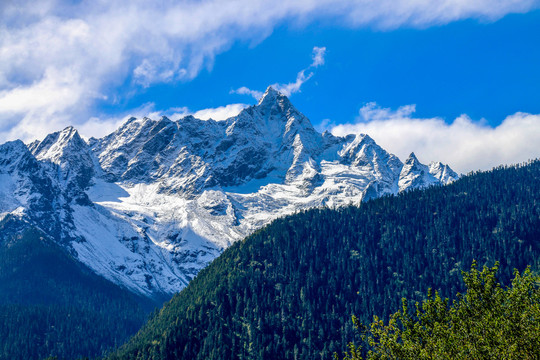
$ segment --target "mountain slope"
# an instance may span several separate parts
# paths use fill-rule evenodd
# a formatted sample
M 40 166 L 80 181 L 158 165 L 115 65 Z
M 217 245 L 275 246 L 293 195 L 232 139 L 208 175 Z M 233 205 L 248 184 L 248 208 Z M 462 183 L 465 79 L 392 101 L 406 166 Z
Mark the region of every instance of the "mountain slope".
M 100 356 L 112 347 L 121 343 L 138 330 L 153 305 L 148 300 L 140 298 L 97 276 L 50 239 L 41 230 L 26 227 L 20 230 L 17 236 L 9 239 L 5 238 L 0 242 L 0 359 L 42 359 L 49 356 L 70 359 Z M 20 227 L 18 219 L 9 217 L 0 222 L 0 232 Z
M 0 145 L 0 221 L 9 215 L 19 218 L 25 218 L 29 224 L 36 225 L 48 233 L 55 236 L 59 242 L 63 242 L 66 236 L 65 231 L 60 224 L 61 219 L 65 214 L 62 204 L 64 203 L 54 183 L 40 162 L 35 158 L 21 141 L 14 141 Z M 0 234 L 0 238 L 14 235 L 5 232 Z
M 327 359 L 335 351 L 342 351 L 354 337 L 350 315 L 355 314 L 366 324 L 374 314 L 384 317 L 399 307 L 401 297 L 417 300 L 430 288 L 439 289 L 444 296 L 460 291 L 460 270 L 467 270 L 474 258 L 482 265 L 500 259 L 503 284 L 511 277 L 513 268 L 523 269 L 529 264 L 538 271 L 540 263 L 540 160 L 522 166 L 497 169 L 465 177 L 445 187 L 433 187 L 423 191 L 412 191 L 367 202 L 360 207 L 311 210 L 280 219 L 229 248 L 206 268 L 145 325 L 139 333 L 110 359 L 297 359 Z
M 75 201 L 86 205 L 89 201 L 84 191 L 90 186 L 90 182 L 96 171 L 95 161 L 90 148 L 73 127 L 68 127 L 62 131 L 57 132 L 47 135 L 43 141 L 39 142 L 35 142 L 30 145 L 29 149 L 36 158 L 39 161 L 48 168 L 50 176 L 64 191 L 67 196 L 67 201 Z

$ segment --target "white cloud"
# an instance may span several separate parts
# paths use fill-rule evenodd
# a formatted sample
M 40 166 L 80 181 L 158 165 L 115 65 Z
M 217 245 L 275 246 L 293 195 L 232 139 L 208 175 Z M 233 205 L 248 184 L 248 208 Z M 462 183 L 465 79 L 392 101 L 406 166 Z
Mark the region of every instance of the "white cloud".
M 201 70 L 211 68 L 215 55 L 228 50 L 236 41 L 259 41 L 270 35 L 275 27 L 287 24 L 301 27 L 321 19 L 337 23 L 341 26 L 360 27 L 369 26 L 380 29 L 393 29 L 401 26 L 424 27 L 469 18 L 493 21 L 508 13 L 528 11 L 539 6 L 538 0 L 476 0 L 451 0 L 436 2 L 429 0 L 346 0 L 338 2 L 331 0 L 302 0 L 281 2 L 278 6 L 266 0 L 199 0 L 151 2 L 136 0 L 126 2 L 103 0 L 89 1 L 49 0 L 37 1 L 0 1 L 0 141 L 22 136 L 41 137 L 34 131 L 51 131 L 53 125 L 67 123 L 82 124 L 93 116 L 93 107 L 97 98 L 114 98 L 117 87 L 130 81 L 137 85 L 146 86 L 162 82 L 187 81 L 194 78 Z M 283 85 L 284 91 L 295 92 L 311 76 L 311 72 L 298 73 L 295 83 Z M 313 69 L 324 62 L 324 48 L 316 48 L 313 57 Z
M 78 74 L 68 71 L 61 72 L 56 69 L 47 69 L 42 79 L 35 83 L 25 86 L 18 86 L 9 90 L 0 91 L 0 114 L 8 114 L 35 111 L 44 111 L 49 113 L 53 113 L 64 110 L 77 103 L 83 90 L 83 87 L 78 78 Z
M 324 64 L 325 60 L 326 47 L 317 47 L 317 46 L 313 48 L 312 58 L 313 62 L 312 61 L 311 67 L 317 67 Z
M 150 86 L 151 84 L 160 82 L 164 83 L 172 81 L 175 79 L 179 79 L 186 76 L 186 69 L 178 69 L 178 64 L 166 64 L 170 66 L 159 67 L 154 63 L 148 60 L 149 59 L 144 59 L 141 64 L 136 67 L 133 72 L 134 78 L 136 82 L 146 87 Z
M 449 164 L 456 171 L 464 173 L 478 169 L 486 170 L 501 164 L 517 163 L 540 157 L 540 115 L 517 113 L 507 117 L 499 126 L 491 127 L 484 121 L 474 121 L 464 114 L 449 124 L 441 118 L 431 118 L 425 119 L 412 117 L 416 107 L 412 105 L 401 107 L 394 111 L 370 103 L 362 108 L 355 123 L 334 126 L 331 130 L 334 135 L 343 135 L 353 133 L 367 133 L 382 147 L 404 160 L 413 150 L 422 162 L 439 161 Z
M 249 105 L 243 104 L 232 104 L 228 105 L 219 107 L 200 110 L 194 113 L 193 116 L 196 118 L 204 120 L 212 119 L 215 120 L 224 120 L 237 115 L 245 108 Z
M 191 115 L 198 119 L 205 120 L 213 119 L 214 120 L 224 120 L 237 115 L 245 108 L 249 105 L 246 104 L 238 103 L 221 106 L 214 108 L 207 108 L 193 111 L 186 107 L 177 107 L 164 110 L 156 110 L 154 103 L 149 103 L 137 109 L 130 111 L 129 114 L 124 115 L 123 118 L 136 117 L 147 117 L 153 119 L 157 119 L 163 116 L 165 116 L 172 120 L 177 120 L 186 116 Z
M 113 132 L 132 116 L 123 116 L 125 117 L 106 118 L 92 117 L 87 121 L 77 127 L 77 131 L 81 134 L 82 137 L 88 139 L 92 137 L 96 138 L 100 138 Z M 61 130 L 59 128 L 55 130 Z

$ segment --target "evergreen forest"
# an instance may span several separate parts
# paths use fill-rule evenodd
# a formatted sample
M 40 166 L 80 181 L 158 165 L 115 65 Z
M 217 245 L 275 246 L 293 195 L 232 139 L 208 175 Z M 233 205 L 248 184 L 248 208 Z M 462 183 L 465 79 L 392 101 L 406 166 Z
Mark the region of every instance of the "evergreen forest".
M 486 172 L 472 173 L 447 186 L 437 186 L 372 200 L 357 207 L 309 210 L 279 219 L 229 248 L 206 268 L 182 291 L 153 316 L 133 338 L 108 358 L 113 359 L 331 359 L 334 352 L 342 353 L 350 341 L 358 341 L 358 333 L 351 319 L 354 314 L 360 323 L 367 324 L 376 316 L 386 322 L 391 314 L 401 307 L 401 298 L 411 301 L 424 301 L 429 288 L 445 297 L 465 291 L 461 271 L 468 270 L 473 262 L 491 267 L 497 264 L 499 281 L 504 286 L 510 283 L 515 269 L 522 272 L 529 264 L 534 272 L 538 271 L 540 259 L 540 160 L 516 166 L 502 167 Z
M 137 298 L 127 291 L 98 276 L 75 259 L 64 249 L 45 237 L 38 229 L 29 228 L 21 231 L 19 236 L 0 242 L 0 359 L 15 360 L 43 359 L 50 356 L 62 359 L 92 358 L 102 356 L 112 348 L 121 344 L 138 330 L 144 322 L 154 305 L 148 300 Z M 0 229 L 15 225 L 10 219 L 4 219 L 0 224 Z

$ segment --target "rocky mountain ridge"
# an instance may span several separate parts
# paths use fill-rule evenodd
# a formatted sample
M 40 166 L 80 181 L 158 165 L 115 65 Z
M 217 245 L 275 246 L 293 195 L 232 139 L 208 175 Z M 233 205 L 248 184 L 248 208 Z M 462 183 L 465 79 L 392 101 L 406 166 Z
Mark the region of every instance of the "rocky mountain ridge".
M 244 109 L 236 116 L 223 121 L 200 120 L 190 116 L 174 121 L 164 117 L 158 120 L 131 118 L 111 135 L 85 142 L 73 127 L 69 127 L 26 146 L 20 141 L 0 145 L 0 225 L 15 221 L 22 226 L 36 226 L 67 248 L 81 261 L 100 275 L 135 292 L 149 297 L 168 296 L 184 287 L 194 275 L 233 242 L 244 237 L 277 217 L 312 207 L 358 204 L 371 198 L 435 184 L 447 184 L 459 176 L 446 165 L 434 163 L 428 166 L 421 164 L 413 153 L 404 163 L 363 134 L 337 137 L 327 132 L 321 134 L 314 129 L 309 120 L 290 103 L 289 99 L 269 87 L 258 104 Z

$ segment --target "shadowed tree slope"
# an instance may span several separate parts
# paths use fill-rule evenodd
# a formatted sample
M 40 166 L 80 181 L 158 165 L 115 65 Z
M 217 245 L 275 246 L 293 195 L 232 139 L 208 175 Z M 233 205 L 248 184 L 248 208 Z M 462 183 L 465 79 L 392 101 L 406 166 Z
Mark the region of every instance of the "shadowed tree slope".
M 365 323 L 371 322 L 373 314 L 385 318 L 399 306 L 402 297 L 420 301 L 430 287 L 444 294 L 454 294 L 462 290 L 461 270 L 467 270 L 474 258 L 481 265 L 492 265 L 496 260 L 500 260 L 500 278 L 503 284 L 510 279 L 514 268 L 522 270 L 528 265 L 538 270 L 540 256 L 540 161 L 535 161 L 520 166 L 499 168 L 486 172 L 471 174 L 447 186 L 432 187 L 424 191 L 416 190 L 367 202 L 360 207 L 312 210 L 279 219 L 228 249 L 199 274 L 188 286 L 168 303 L 124 346 L 112 355 L 116 359 L 329 359 L 334 351 L 341 351 L 355 335 L 350 316 L 354 314 Z

